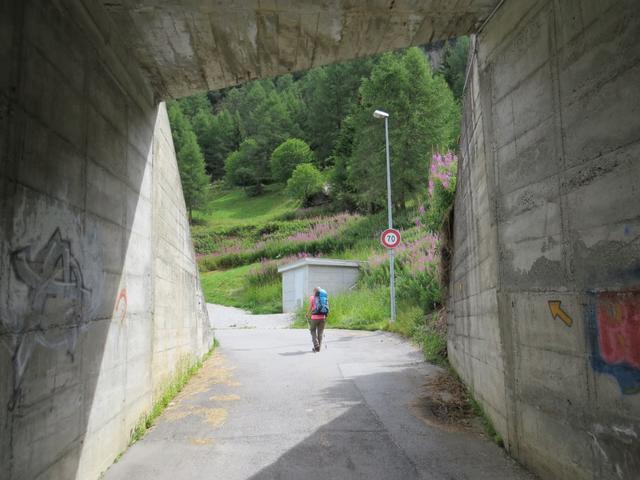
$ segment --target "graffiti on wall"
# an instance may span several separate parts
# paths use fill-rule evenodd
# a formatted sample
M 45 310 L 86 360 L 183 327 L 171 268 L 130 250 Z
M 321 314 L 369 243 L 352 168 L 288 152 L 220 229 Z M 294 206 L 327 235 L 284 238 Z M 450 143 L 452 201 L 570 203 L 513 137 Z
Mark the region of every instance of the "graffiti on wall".
M 573 323 L 573 319 L 562 309 L 561 305 L 561 301 L 557 300 L 552 300 L 547 302 L 548 303 L 551 314 L 554 319 L 559 319 L 563 321 L 567 327 L 571 327 Z
M 121 322 L 125 321 L 128 305 L 127 289 L 123 288 L 119 292 L 116 300 L 114 309 L 115 315 L 114 313 L 115 318 Z
M 592 366 L 595 371 L 611 375 L 616 379 L 623 394 L 635 394 L 640 393 L 640 289 L 629 289 L 629 290 L 609 292 L 591 292 L 591 301 L 587 309 L 592 358 Z
M 640 433 L 637 426 L 632 422 L 620 424 L 613 422 L 609 424 L 594 423 L 587 433 L 591 436 L 594 454 L 598 457 L 601 468 L 598 478 L 637 478 L 637 472 L 640 472 Z
M 33 244 L 17 249 L 11 255 L 11 266 L 18 281 L 27 288 L 27 302 L 22 310 L 0 320 L 4 329 L 9 333 L 14 375 L 14 386 L 9 408 L 12 409 L 19 395 L 24 374 L 35 347 L 39 345 L 52 349 L 65 349 L 73 360 L 79 331 L 87 325 L 90 319 L 90 308 L 92 291 L 87 287 L 80 264 L 72 252 L 70 240 L 62 238 L 61 231 L 57 229 L 43 247 L 35 252 Z

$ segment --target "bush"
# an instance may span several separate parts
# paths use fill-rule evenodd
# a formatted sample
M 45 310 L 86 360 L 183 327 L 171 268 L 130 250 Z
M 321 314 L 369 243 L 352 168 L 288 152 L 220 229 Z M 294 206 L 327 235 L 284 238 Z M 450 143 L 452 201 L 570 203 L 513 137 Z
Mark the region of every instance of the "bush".
M 454 202 L 457 180 L 457 156 L 450 152 L 448 152 L 444 155 L 437 153 L 433 155 L 432 159 L 429 183 L 429 207 L 426 213 L 426 226 L 429 231 L 436 232 L 440 230 L 447 212 L 449 211 Z
M 422 308 L 424 312 L 429 312 L 439 308 L 442 302 L 442 290 L 439 283 L 436 269 L 429 269 L 421 271 L 410 271 L 410 266 L 403 265 L 402 263 L 398 263 L 398 268 L 396 273 L 397 295 L 400 300 L 410 302 L 414 302 Z
M 238 150 L 231 153 L 226 159 L 224 163 L 225 167 L 226 180 L 232 185 L 245 187 L 255 185 L 258 181 L 255 165 L 257 161 L 258 150 L 258 146 L 255 140 L 251 139 L 243 141 Z
M 287 193 L 293 198 L 305 204 L 312 196 L 322 191 L 323 185 L 322 175 L 314 166 L 309 163 L 305 163 L 297 166 L 287 184 Z
M 280 281 L 280 275 L 278 272 L 278 264 L 274 261 L 270 261 L 266 259 L 263 259 L 260 264 L 256 265 L 250 269 L 245 279 L 247 285 L 254 286 L 264 285 L 270 283 L 275 283 Z
M 302 140 L 294 138 L 287 140 L 279 145 L 272 153 L 270 161 L 272 176 L 275 181 L 285 183 L 291 177 L 292 173 L 297 166 L 304 163 L 311 163 L 313 159 L 313 155 L 308 145 Z

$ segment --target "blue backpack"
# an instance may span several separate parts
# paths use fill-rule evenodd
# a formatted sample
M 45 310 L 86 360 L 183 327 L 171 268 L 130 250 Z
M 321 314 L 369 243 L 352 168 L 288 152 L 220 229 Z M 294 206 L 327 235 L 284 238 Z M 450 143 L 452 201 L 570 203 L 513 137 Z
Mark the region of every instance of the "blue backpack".
M 315 307 L 312 314 L 321 315 L 328 315 L 329 311 L 329 307 L 328 294 L 324 289 L 320 289 L 315 295 Z

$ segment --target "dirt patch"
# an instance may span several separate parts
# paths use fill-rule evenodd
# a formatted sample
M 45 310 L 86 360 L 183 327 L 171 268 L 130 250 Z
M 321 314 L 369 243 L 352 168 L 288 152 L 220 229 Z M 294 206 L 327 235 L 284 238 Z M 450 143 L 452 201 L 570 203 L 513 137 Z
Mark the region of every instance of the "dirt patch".
M 165 419 L 172 422 L 180 420 L 189 416 L 198 416 L 214 427 L 219 427 L 224 424 L 228 416 L 228 412 L 224 409 L 220 408 L 211 408 L 195 406 L 182 406 L 178 409 L 166 410 Z
M 228 413 L 225 409 L 219 408 L 210 408 L 206 409 L 202 409 L 201 416 L 202 414 L 208 423 L 215 427 L 221 426 L 227 420 Z
M 212 438 L 190 438 L 189 440 L 191 444 L 196 445 L 210 445 L 214 443 L 216 441 Z
M 473 431 L 482 432 L 481 421 L 474 412 L 466 387 L 456 378 L 448 372 L 429 377 L 423 386 L 421 395 L 411 406 L 414 414 L 428 425 L 455 431 Z
M 209 400 L 216 401 L 224 402 L 231 401 L 236 401 L 240 399 L 240 396 L 239 396 L 235 394 L 230 394 L 226 395 L 215 395 L 210 397 Z
M 174 407 L 170 407 L 165 410 L 162 418 L 167 421 L 174 422 L 182 419 L 194 413 L 189 409 L 178 409 Z
M 186 398 L 192 397 L 201 393 L 209 390 L 215 385 L 223 385 L 231 387 L 236 387 L 241 386 L 241 383 L 236 381 L 233 377 L 233 372 L 235 368 L 228 365 L 227 359 L 218 352 L 215 352 L 204 364 L 198 373 L 192 377 L 181 393 L 175 398 L 175 403 L 179 403 Z
M 241 385 L 233 377 L 234 367 L 229 366 L 226 358 L 216 352 L 204 364 L 202 368 L 188 383 L 167 409 L 164 414 L 164 419 L 172 422 L 180 420 L 190 416 L 195 416 L 216 428 L 221 426 L 227 421 L 228 413 L 225 409 L 192 404 L 199 403 L 197 396 L 212 389 L 216 385 L 223 385 L 229 387 L 235 387 Z M 229 394 L 211 396 L 208 400 L 227 401 L 239 400 L 239 395 Z

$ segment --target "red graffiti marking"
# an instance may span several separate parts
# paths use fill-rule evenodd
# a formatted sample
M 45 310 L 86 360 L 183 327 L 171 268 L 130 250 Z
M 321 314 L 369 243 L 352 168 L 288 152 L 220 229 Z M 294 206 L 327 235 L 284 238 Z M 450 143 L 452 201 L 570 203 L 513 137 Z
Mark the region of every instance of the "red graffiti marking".
M 635 368 L 640 369 L 640 291 L 629 291 L 625 292 L 602 292 L 597 295 L 597 309 L 596 313 L 599 333 L 599 345 L 602 358 L 609 364 L 626 363 Z
M 127 293 L 126 289 L 122 288 L 120 291 L 116 299 L 115 306 L 115 310 L 119 317 L 120 321 L 124 321 L 127 311 L 128 304 Z

